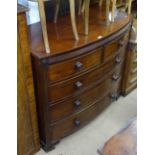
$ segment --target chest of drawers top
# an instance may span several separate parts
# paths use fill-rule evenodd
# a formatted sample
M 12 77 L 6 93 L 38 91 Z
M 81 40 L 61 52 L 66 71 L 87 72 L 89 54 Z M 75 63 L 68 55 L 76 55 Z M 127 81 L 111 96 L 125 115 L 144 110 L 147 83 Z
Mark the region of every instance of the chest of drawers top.
M 51 21 L 47 21 L 48 38 L 51 51 L 51 53 L 50 54 L 46 54 L 42 35 L 41 27 L 40 23 L 36 23 L 29 26 L 30 43 L 31 47 L 31 52 L 33 56 L 40 60 L 41 60 L 46 63 L 50 64 L 62 61 L 71 58 L 79 56 L 100 47 L 116 38 L 121 34 L 126 31 L 127 27 L 130 27 L 129 24 L 131 21 L 132 16 L 126 16 L 126 14 L 121 14 L 123 13 L 118 14 L 118 18 L 116 18 L 115 22 L 110 24 L 109 26 L 104 25 L 103 21 L 104 17 L 104 13 L 103 15 L 99 10 L 98 6 L 93 6 L 95 7 L 91 7 L 89 22 L 89 34 L 88 36 L 84 35 L 83 28 L 83 23 L 81 18 L 77 18 L 77 21 L 76 21 L 79 34 L 79 41 L 74 40 L 73 34 L 70 23 L 70 18 L 66 17 L 67 16 L 61 17 L 59 17 L 57 24 L 55 24 Z

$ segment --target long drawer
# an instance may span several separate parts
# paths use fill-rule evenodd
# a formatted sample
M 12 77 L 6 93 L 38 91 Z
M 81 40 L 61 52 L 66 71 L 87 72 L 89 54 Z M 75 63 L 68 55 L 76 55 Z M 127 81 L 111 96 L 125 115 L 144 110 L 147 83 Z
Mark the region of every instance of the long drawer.
M 66 117 L 78 111 L 91 104 L 96 100 L 97 100 L 107 93 L 107 90 L 110 90 L 112 86 L 113 87 L 115 88 L 118 86 L 118 82 L 120 82 L 121 78 L 121 66 L 115 66 L 115 68 L 105 76 L 104 75 L 104 79 L 101 79 L 98 83 L 98 80 L 95 85 L 96 86 L 94 86 L 88 90 L 80 94 L 74 96 L 69 99 L 58 102 L 54 104 L 51 104 L 50 109 L 50 117 L 51 123 L 65 118 Z
M 51 82 L 59 81 L 74 75 L 76 75 L 93 67 L 101 63 L 101 56 L 102 52 L 101 48 L 96 49 L 96 50 L 82 56 L 75 58 L 63 61 L 64 62 L 57 63 L 52 65 L 48 67 L 48 81 Z
M 103 78 L 106 73 L 111 70 L 115 67 L 121 67 L 122 63 L 124 59 L 124 52 L 122 49 L 122 51 L 118 53 L 115 57 L 106 63 L 97 68 L 93 69 L 95 70 L 90 70 L 90 71 L 84 74 L 79 76 L 72 79 L 67 80 L 53 84 L 48 87 L 48 101 L 51 102 L 56 102 L 63 99 L 64 98 L 71 96 L 75 93 L 79 93 L 81 90 L 86 89 L 87 89 L 87 87 L 91 85 L 102 78 Z
M 86 124 L 94 118 L 105 109 L 106 106 L 109 105 L 110 101 L 110 98 L 108 93 L 106 96 L 99 101 L 98 101 L 92 105 L 88 108 L 83 110 L 83 111 L 75 115 L 74 115 L 68 119 L 65 120 L 60 123 L 56 124 L 55 123 L 52 127 L 51 125 L 51 140 L 54 141 L 58 140 L 72 133 L 77 130 L 81 127 Z
M 75 96 L 70 99 L 66 101 L 66 100 L 55 104 L 50 106 L 50 117 L 51 123 L 52 123 L 59 120 L 63 119 L 68 116 L 69 116 L 74 113 L 81 110 L 85 107 L 91 104 L 95 101 L 102 97 L 106 94 L 110 87 L 110 84 L 111 80 L 109 79 L 107 79 L 102 82 L 97 84 L 96 86 L 91 89 L 80 95 Z

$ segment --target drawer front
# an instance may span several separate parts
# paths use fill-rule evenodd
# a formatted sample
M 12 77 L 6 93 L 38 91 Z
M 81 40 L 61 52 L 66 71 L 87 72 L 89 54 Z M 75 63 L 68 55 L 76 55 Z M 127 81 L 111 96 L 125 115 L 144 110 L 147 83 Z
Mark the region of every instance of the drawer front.
M 58 120 L 63 119 L 68 116 L 83 109 L 85 107 L 91 104 L 97 100 L 102 97 L 106 94 L 110 87 L 110 84 L 111 80 L 107 79 L 98 84 L 94 87 L 91 89 L 90 89 L 84 93 L 82 93 L 79 97 L 79 95 L 72 98 L 66 101 L 66 100 L 53 105 L 50 108 L 50 117 L 51 123 Z
M 103 57 L 104 61 L 108 59 L 112 56 L 117 52 L 120 50 L 125 50 L 126 48 L 126 47 L 128 40 L 129 33 L 128 33 L 119 39 L 114 40 L 111 42 L 105 45 L 103 49 L 104 49 L 104 56 Z
M 83 91 L 96 82 L 104 77 L 104 74 L 105 76 L 107 72 L 111 71 L 114 67 L 118 67 L 122 66 L 122 64 L 124 57 L 124 51 L 122 51 L 118 53 L 113 59 L 108 62 L 104 64 L 100 67 L 96 69 L 92 70 L 89 72 L 81 76 L 68 80 L 63 81 L 49 86 L 48 91 L 48 101 L 51 102 L 56 102 L 68 97 L 69 97 L 75 94 L 76 92 L 77 94 L 79 93 L 82 91 Z
M 86 74 L 79 77 L 64 81 L 50 86 L 48 89 L 49 95 L 48 93 L 49 101 L 51 102 L 55 102 L 66 97 L 72 96 L 74 93 L 78 93 L 82 90 L 86 89 L 93 84 L 99 80 L 104 77 L 105 74 L 113 68 L 114 64 L 114 60 L 111 61 L 105 64 L 101 67 L 94 70 Z
M 63 137 L 68 135 L 79 129 L 84 125 L 86 124 L 94 118 L 105 109 L 106 106 L 109 105 L 110 99 L 108 94 L 106 97 L 105 97 L 101 100 L 96 103 L 95 102 L 92 106 L 73 116 L 68 119 L 65 120 L 60 123 L 56 124 L 52 126 L 51 127 L 51 139 L 54 140 L 58 140 Z
M 137 83 L 137 76 L 136 76 L 133 78 L 129 79 L 128 83 L 128 87 L 130 87 L 132 85 Z
M 137 67 L 137 59 L 134 59 L 132 64 L 131 69 L 136 69 Z
M 101 52 L 102 54 L 101 48 L 98 49 L 88 54 L 77 58 L 71 59 L 49 66 L 48 71 L 48 80 L 49 82 L 53 82 L 57 81 L 62 80 L 73 75 L 79 74 L 81 72 L 89 69 L 99 64 L 100 64 L 101 60 Z
M 136 77 L 137 77 L 137 68 L 133 69 L 131 69 L 129 80 L 130 78 L 130 80 Z

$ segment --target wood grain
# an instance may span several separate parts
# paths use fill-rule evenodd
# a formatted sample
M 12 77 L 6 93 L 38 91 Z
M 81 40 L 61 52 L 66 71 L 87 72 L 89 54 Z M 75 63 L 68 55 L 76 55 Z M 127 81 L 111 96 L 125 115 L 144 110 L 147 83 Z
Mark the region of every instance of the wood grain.
M 94 18 L 90 18 L 90 33 L 88 36 L 80 35 L 80 39 L 77 43 L 74 39 L 67 39 L 71 37 L 70 28 L 66 22 L 70 20 L 69 16 L 61 17 L 56 26 L 49 22 L 47 23 L 47 27 L 51 26 L 49 34 L 50 42 L 53 42 L 53 53 L 47 54 L 44 52 L 44 48 L 42 48 L 42 40 L 39 36 L 40 34 L 38 24 L 30 26 L 31 39 L 32 49 L 32 58 L 35 81 L 39 123 L 39 129 L 42 147 L 43 147 L 45 151 L 49 151 L 54 148 L 54 145 L 64 137 L 76 131 L 96 117 L 107 105 L 119 98 L 120 92 L 120 85 L 122 81 L 122 72 L 124 68 L 124 64 L 126 53 L 126 49 L 128 42 L 128 36 L 131 25 L 131 17 L 127 16 L 124 14 L 119 14 L 114 23 L 107 27 L 101 23 L 100 12 L 96 6 L 96 5 L 90 7 L 90 17 L 92 14 Z M 78 27 L 82 29 L 83 24 L 82 21 Z M 61 32 L 61 36 L 52 34 Z M 100 99 L 105 97 L 107 99 Z M 104 34 L 104 37 L 100 36 Z
M 18 44 L 17 57 L 17 86 L 17 94 L 18 92 L 17 101 L 17 130 L 18 134 L 17 138 L 18 142 L 17 147 L 18 155 L 29 155 L 38 150 L 39 150 L 40 146 L 39 141 L 38 127 L 36 109 L 36 105 L 35 101 L 34 90 L 32 72 L 31 63 L 30 50 L 28 41 L 27 26 L 26 22 L 25 11 L 19 11 L 17 17 L 18 23 L 17 46 Z

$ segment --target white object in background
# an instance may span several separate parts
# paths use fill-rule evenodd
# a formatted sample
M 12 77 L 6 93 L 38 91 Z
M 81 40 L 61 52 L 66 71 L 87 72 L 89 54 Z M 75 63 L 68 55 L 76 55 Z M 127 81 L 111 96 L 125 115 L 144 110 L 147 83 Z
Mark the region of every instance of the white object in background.
M 25 6 L 28 6 L 28 1 L 26 0 L 18 0 L 18 3 Z
M 40 17 L 38 9 L 38 2 L 34 2 L 28 1 L 29 12 L 27 12 L 27 19 L 28 25 L 35 23 L 40 22 Z
M 26 13 L 27 21 L 28 25 L 30 25 L 34 23 L 40 22 L 40 18 L 38 8 L 38 2 L 33 2 L 25 0 L 18 0 L 18 3 L 28 7 L 29 9 L 30 10 Z

